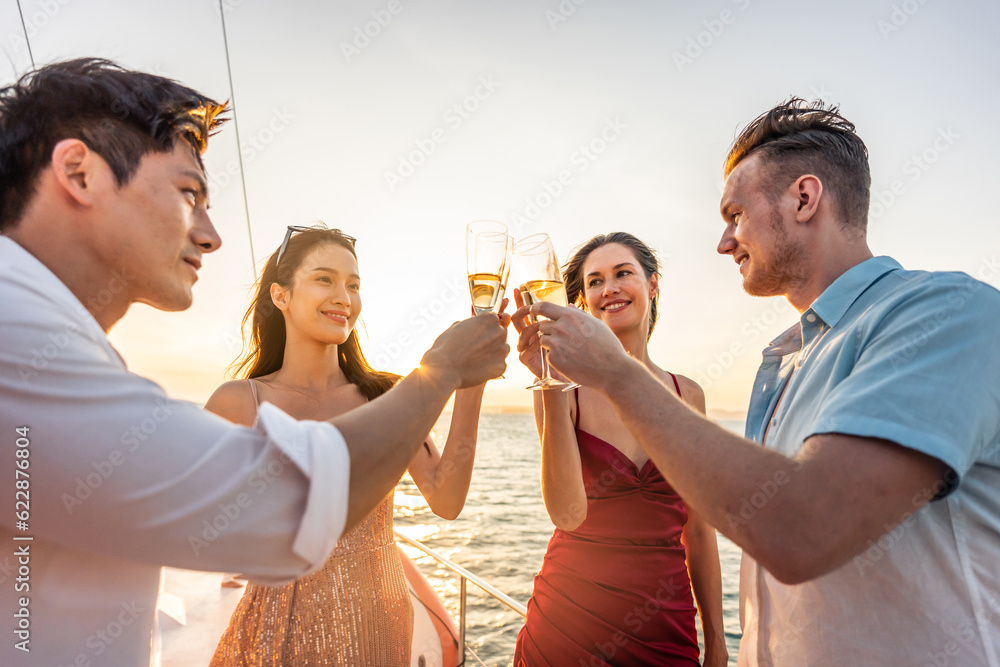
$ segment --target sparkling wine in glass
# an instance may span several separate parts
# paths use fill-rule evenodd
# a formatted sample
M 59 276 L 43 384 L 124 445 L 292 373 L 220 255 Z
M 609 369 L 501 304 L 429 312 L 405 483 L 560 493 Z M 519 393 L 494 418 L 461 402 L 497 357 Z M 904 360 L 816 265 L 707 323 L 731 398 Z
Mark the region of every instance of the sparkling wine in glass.
M 566 307 L 567 297 L 557 257 L 550 238 L 547 234 L 534 234 L 518 242 L 513 249 L 514 255 L 517 259 L 522 275 L 528 278 L 520 287 L 523 300 L 526 305 L 544 301 Z M 536 380 L 528 389 L 536 390 L 560 388 L 565 391 L 580 386 L 573 383 L 568 383 L 551 377 L 547 357 L 547 349 L 541 347 L 542 377 Z
M 506 287 L 506 283 L 509 272 L 512 241 L 504 224 L 496 221 L 483 220 L 470 223 L 467 227 L 467 269 L 470 291 L 474 309 L 477 315 L 489 312 L 498 312 Z

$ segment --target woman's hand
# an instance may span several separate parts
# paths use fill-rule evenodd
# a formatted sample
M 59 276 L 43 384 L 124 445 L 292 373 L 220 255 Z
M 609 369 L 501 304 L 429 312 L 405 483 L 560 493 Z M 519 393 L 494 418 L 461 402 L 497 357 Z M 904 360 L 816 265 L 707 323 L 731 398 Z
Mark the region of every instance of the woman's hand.
M 514 289 L 515 304 L 518 308 L 510 319 L 519 335 L 517 348 L 520 362 L 536 376 L 540 378 L 542 374 L 541 357 L 541 351 L 537 331 L 538 325 L 529 322 L 527 316 L 527 310 L 525 306 L 519 289 Z
M 727 667 L 729 659 L 728 651 L 723 637 L 713 644 L 706 645 L 704 656 L 703 667 Z

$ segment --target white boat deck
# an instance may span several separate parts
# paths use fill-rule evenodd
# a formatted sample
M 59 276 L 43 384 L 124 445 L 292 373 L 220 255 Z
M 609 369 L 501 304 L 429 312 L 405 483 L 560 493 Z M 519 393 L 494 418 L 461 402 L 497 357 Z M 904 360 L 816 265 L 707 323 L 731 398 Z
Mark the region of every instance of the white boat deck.
M 161 667 L 202 667 L 208 665 L 220 638 L 227 627 L 232 613 L 243 593 L 244 588 L 225 588 L 221 586 L 223 573 L 182 570 L 167 567 L 164 572 L 158 611 L 161 634 Z

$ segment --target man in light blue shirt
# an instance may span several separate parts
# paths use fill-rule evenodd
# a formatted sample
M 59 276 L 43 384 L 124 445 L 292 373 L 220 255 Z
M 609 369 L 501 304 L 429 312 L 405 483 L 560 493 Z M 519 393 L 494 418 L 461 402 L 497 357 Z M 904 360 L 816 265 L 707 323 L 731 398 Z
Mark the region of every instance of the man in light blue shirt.
M 820 664 L 846 656 L 871 664 L 941 664 L 991 664 L 977 651 L 980 637 L 996 646 L 995 628 L 1000 620 L 1000 591 L 996 588 L 997 534 L 1000 511 L 1000 452 L 997 443 L 1000 394 L 993 322 L 1000 321 L 995 289 L 962 274 L 905 271 L 890 257 L 873 257 L 846 271 L 817 298 L 796 323 L 765 350 L 748 411 L 746 436 L 794 459 L 812 435 L 833 433 L 898 443 L 946 464 L 944 476 L 914 491 L 910 507 L 848 563 L 819 578 L 793 586 L 784 585 L 746 555 L 741 570 L 741 598 L 745 629 L 740 664 Z M 733 529 L 746 525 L 779 487 L 778 482 L 750 496 L 748 504 L 726 519 Z
M 551 364 L 574 380 L 605 393 L 666 478 L 693 509 L 744 549 L 741 577 L 741 620 L 744 632 L 738 665 L 820 666 L 865 665 L 1000 665 L 1000 351 L 995 338 L 1000 325 L 1000 292 L 964 274 L 905 271 L 891 258 L 873 256 L 865 240 L 870 181 L 866 147 L 837 109 L 793 99 L 762 115 L 745 129 L 729 154 L 721 211 L 726 225 L 717 251 L 735 258 L 748 294 L 785 296 L 802 317 L 766 349 L 749 406 L 746 439 L 734 436 L 689 410 L 622 350 L 608 330 L 585 313 L 542 303 L 530 310 L 552 320 L 523 328 L 518 349 L 527 348 L 541 330 Z

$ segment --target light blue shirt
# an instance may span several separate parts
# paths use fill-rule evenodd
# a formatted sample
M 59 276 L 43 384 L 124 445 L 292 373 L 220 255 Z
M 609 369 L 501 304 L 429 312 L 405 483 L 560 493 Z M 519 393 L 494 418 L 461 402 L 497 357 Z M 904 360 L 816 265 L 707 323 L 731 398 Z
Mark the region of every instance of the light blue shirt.
M 1000 292 L 964 274 L 905 271 L 894 259 L 876 256 L 850 269 L 830 285 L 794 325 L 765 349 L 748 410 L 746 436 L 792 458 L 811 435 L 830 433 L 885 439 L 932 456 L 951 468 L 946 482 L 914 496 L 914 511 L 851 562 L 815 581 L 793 586 L 781 584 L 745 555 L 741 575 L 741 601 L 745 626 L 740 665 L 946 664 L 1000 666 L 1000 374 Z M 944 498 L 919 510 L 915 507 L 929 497 Z

